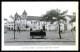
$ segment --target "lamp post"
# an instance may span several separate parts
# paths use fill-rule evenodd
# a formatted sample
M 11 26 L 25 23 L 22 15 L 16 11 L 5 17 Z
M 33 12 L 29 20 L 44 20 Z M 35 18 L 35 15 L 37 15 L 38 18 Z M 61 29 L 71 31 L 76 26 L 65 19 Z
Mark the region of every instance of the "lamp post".
M 17 20 L 15 16 L 13 19 L 14 23 L 14 40 L 15 38 L 15 21 Z
M 15 16 L 14 18 L 14 40 L 15 38 L 15 21 L 17 20 Z
M 14 20 L 14 40 L 15 38 L 15 18 Z

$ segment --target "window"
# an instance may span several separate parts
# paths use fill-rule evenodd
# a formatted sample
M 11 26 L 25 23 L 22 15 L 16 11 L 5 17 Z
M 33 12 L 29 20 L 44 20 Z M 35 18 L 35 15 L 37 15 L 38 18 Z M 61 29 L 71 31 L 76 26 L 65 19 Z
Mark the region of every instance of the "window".
M 45 27 L 47 27 L 46 25 Z
M 40 22 L 39 25 L 40 27 Z
M 10 29 L 13 30 L 13 28 Z
M 40 31 L 40 26 L 39 29 Z
M 37 25 L 37 20 L 36 23 Z
M 34 23 L 35 25 L 35 20 Z
M 32 21 L 31 22 L 32 24 Z
M 40 23 L 40 22 L 39 21 L 39 23 Z
M 48 30 L 46 29 L 45 29 L 46 31 Z
M 39 25 L 40 27 L 40 23 L 39 21 Z
M 37 24 L 37 21 L 35 21 L 35 24 Z

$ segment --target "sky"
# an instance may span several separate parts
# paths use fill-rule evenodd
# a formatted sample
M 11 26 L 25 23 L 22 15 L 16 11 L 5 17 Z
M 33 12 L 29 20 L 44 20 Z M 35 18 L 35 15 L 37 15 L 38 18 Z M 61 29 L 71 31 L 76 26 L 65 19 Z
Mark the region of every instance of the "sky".
M 44 14 L 49 10 L 53 9 L 57 9 L 57 8 L 61 10 L 61 11 L 68 10 L 68 13 L 66 14 L 73 14 L 71 13 L 76 12 L 77 9 L 76 2 L 2 2 L 2 18 L 5 18 L 10 20 L 10 16 L 9 18 L 10 15 L 14 16 L 16 12 L 20 15 L 22 15 L 23 11 L 25 10 L 26 11 L 28 16 L 40 16 Z

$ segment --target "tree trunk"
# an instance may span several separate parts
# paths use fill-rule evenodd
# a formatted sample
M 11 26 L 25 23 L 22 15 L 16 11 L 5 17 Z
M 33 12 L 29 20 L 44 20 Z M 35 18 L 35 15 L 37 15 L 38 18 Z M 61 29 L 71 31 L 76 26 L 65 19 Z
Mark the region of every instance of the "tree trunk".
M 59 36 L 61 40 L 61 34 L 60 27 L 60 23 L 59 26 Z
M 73 23 L 71 24 L 72 26 L 72 30 L 73 28 Z M 72 36 L 73 34 L 73 29 L 72 31 Z

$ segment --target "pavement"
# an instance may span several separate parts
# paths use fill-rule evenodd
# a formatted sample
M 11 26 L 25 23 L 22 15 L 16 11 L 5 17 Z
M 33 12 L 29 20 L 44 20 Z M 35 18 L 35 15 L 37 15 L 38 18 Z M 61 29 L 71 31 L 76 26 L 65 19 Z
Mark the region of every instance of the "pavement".
M 5 43 L 14 42 L 75 42 L 75 36 L 73 32 L 73 36 L 70 32 L 66 32 L 66 34 L 62 34 L 62 39 L 59 38 L 59 35 L 56 34 L 55 36 L 51 34 L 55 33 L 54 34 L 57 32 L 47 32 L 46 38 L 45 36 L 44 39 L 39 38 L 41 37 L 34 38 L 32 39 L 29 34 L 29 31 L 26 37 L 26 33 L 24 32 L 21 33 L 23 34 L 16 33 L 17 35 L 18 36 L 14 39 L 12 34 L 10 33 L 12 32 L 9 33 L 5 33 L 5 40 L 4 41 Z M 7 35 L 10 35 L 10 37 L 8 36 L 6 38 L 6 34 Z M 69 33 L 69 34 L 68 35 L 68 33 Z M 49 36 L 49 34 L 50 34 L 50 35 Z M 52 36 L 53 36 L 53 37 L 52 38 Z
M 13 39 L 11 40 L 5 41 L 5 43 L 10 42 L 75 42 L 75 40 L 73 39 Z

